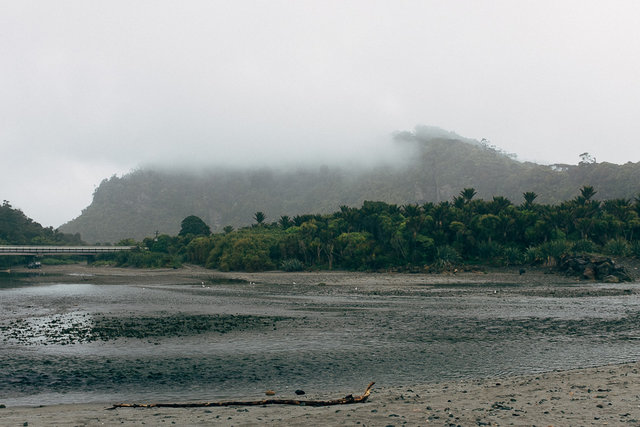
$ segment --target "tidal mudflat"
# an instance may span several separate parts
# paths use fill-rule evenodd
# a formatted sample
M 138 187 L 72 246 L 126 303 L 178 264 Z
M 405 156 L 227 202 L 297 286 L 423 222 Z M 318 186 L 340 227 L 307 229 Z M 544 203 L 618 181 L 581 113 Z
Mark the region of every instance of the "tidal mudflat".
M 355 393 L 374 380 L 379 388 L 530 374 L 628 362 L 640 360 L 640 298 L 635 285 L 579 283 L 567 278 L 532 273 L 525 279 L 516 274 L 462 274 L 454 276 L 344 273 L 300 273 L 225 274 L 194 268 L 170 271 L 77 267 L 52 268 L 42 276 L 22 278 L 0 288 L 0 359 L 4 368 L 0 374 L 0 403 L 10 406 L 93 402 L 203 400 L 261 396 L 268 388 L 287 398 L 297 389 L 305 389 L 310 395 Z

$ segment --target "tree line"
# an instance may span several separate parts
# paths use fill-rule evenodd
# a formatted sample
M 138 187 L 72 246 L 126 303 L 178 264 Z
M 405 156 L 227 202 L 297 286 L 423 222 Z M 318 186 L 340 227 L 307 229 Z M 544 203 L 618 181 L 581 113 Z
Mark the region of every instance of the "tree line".
M 73 234 L 63 233 L 58 230 L 51 227 L 44 227 L 27 216 L 19 209 L 13 207 L 9 201 L 4 200 L 0 208 L 0 245 L 79 245 L 84 243 L 78 233 Z M 9 257 L 5 256 L 0 258 L 0 268 L 6 268 L 12 265 L 25 263 L 29 258 L 13 256 Z
M 449 202 L 398 205 L 377 201 L 365 201 L 360 208 L 344 206 L 330 214 L 283 215 L 270 223 L 264 212 L 255 212 L 253 225 L 236 229 L 228 225 L 222 233 L 211 234 L 210 228 L 199 217 L 189 216 L 182 221 L 180 233 L 176 236 L 164 235 L 146 238 L 137 244 L 146 250 L 107 256 L 104 261 L 116 261 L 119 265 L 146 266 L 177 266 L 186 262 L 227 271 L 259 271 L 275 269 L 290 271 L 313 269 L 440 271 L 466 264 L 480 264 L 502 266 L 541 264 L 553 265 L 565 253 L 600 253 L 616 256 L 640 256 L 640 197 L 633 199 L 620 198 L 600 201 L 594 199 L 596 192 L 592 186 L 583 186 L 576 197 L 558 204 L 539 204 L 536 192 L 524 192 L 522 204 L 517 205 L 501 195 L 488 200 L 478 199 L 475 188 L 465 188 Z M 120 244 L 137 243 L 129 240 Z
M 4 200 L 0 208 L 0 245 L 73 245 L 82 244 L 80 234 L 63 233 L 58 230 L 51 227 L 44 227 L 27 216 L 19 209 L 13 207 L 9 201 Z

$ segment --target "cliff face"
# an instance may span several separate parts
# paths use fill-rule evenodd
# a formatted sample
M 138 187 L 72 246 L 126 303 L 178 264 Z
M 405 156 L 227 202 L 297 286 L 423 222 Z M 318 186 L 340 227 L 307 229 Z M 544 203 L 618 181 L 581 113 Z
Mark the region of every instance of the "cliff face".
M 323 166 L 286 171 L 264 168 L 259 170 L 237 169 L 212 169 L 197 173 L 140 170 L 124 176 L 105 179 L 94 193 L 93 201 L 80 216 L 59 228 L 66 233 L 80 233 L 85 242 L 116 242 L 124 238 L 142 239 L 155 233 L 178 234 L 181 220 L 190 215 L 200 216 L 215 232 L 230 224 L 235 227 L 252 224 L 255 211 L 265 212 L 268 222 L 275 221 L 282 215 L 293 216 L 306 213 L 328 213 L 338 210 L 341 205 L 358 206 L 365 200 L 378 200 L 398 204 L 448 201 L 466 187 L 476 188 L 478 198 L 489 199 L 496 195 L 507 197 L 515 203 L 521 203 L 523 191 L 537 192 L 539 203 L 553 203 L 575 197 L 582 185 L 591 185 L 598 191 L 597 198 L 632 198 L 640 193 L 640 163 L 620 165 L 606 163 L 556 167 L 518 162 L 507 155 L 479 142 L 458 137 L 454 134 L 438 135 L 418 129 L 415 133 L 400 133 L 396 138 L 399 149 L 407 153 L 406 160 L 355 169 Z

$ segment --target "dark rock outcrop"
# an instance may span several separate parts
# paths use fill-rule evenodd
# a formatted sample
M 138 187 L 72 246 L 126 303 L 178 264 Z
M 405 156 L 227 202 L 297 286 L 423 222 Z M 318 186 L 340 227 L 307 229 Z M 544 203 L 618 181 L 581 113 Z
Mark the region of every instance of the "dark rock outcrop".
M 622 266 L 617 265 L 613 259 L 601 256 L 585 255 L 566 255 L 560 259 L 558 269 L 566 273 L 567 275 L 576 276 L 586 280 L 602 281 L 608 283 L 615 283 L 628 281 L 632 281 L 632 279 Z

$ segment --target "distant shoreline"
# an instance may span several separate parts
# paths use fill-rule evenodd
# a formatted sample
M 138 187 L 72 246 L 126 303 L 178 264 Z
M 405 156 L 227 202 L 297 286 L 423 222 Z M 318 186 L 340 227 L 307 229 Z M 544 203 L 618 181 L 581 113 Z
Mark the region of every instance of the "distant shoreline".
M 248 272 L 237 271 L 225 272 L 187 264 L 178 269 L 164 268 L 146 268 L 95 266 L 84 264 L 70 264 L 53 266 L 44 265 L 38 270 L 30 270 L 24 267 L 10 269 L 15 273 L 32 273 L 20 280 L 37 283 L 60 282 L 60 276 L 69 276 L 80 281 L 98 284 L 112 284 L 121 283 L 124 278 L 131 284 L 171 284 L 194 283 L 211 278 L 230 279 L 256 283 L 273 284 L 285 284 L 292 283 L 305 284 L 389 286 L 423 285 L 427 284 L 440 285 L 471 285 L 496 284 L 541 285 L 566 284 L 585 285 L 599 283 L 551 271 L 547 268 L 539 267 L 524 267 L 524 272 L 518 267 L 484 268 L 480 270 L 434 273 L 377 272 L 364 272 L 337 270 L 324 270 L 308 272 L 286 272 L 282 271 Z M 621 262 L 633 279 L 632 284 L 640 281 L 640 261 L 629 259 Z
M 31 273 L 22 279 L 31 282 L 59 282 L 61 276 L 69 276 L 100 284 L 119 282 L 124 278 L 140 284 L 157 281 L 176 283 L 187 283 L 210 277 L 234 279 L 271 284 L 294 282 L 304 284 L 344 284 L 349 285 L 358 283 L 404 285 L 431 283 L 440 285 L 453 284 L 512 283 L 516 284 L 569 283 L 588 283 L 577 278 L 551 273 L 546 268 L 526 268 L 524 274 L 519 273 L 519 268 L 493 268 L 480 270 L 434 273 L 376 272 L 365 272 L 341 270 L 328 270 L 293 272 L 286 272 L 277 270 L 258 272 L 233 271 L 227 272 L 209 269 L 195 265 L 185 265 L 181 268 L 148 268 L 93 266 L 89 264 L 80 263 L 63 265 L 43 265 L 41 269 L 31 270 L 21 266 L 10 270 L 14 273 Z

